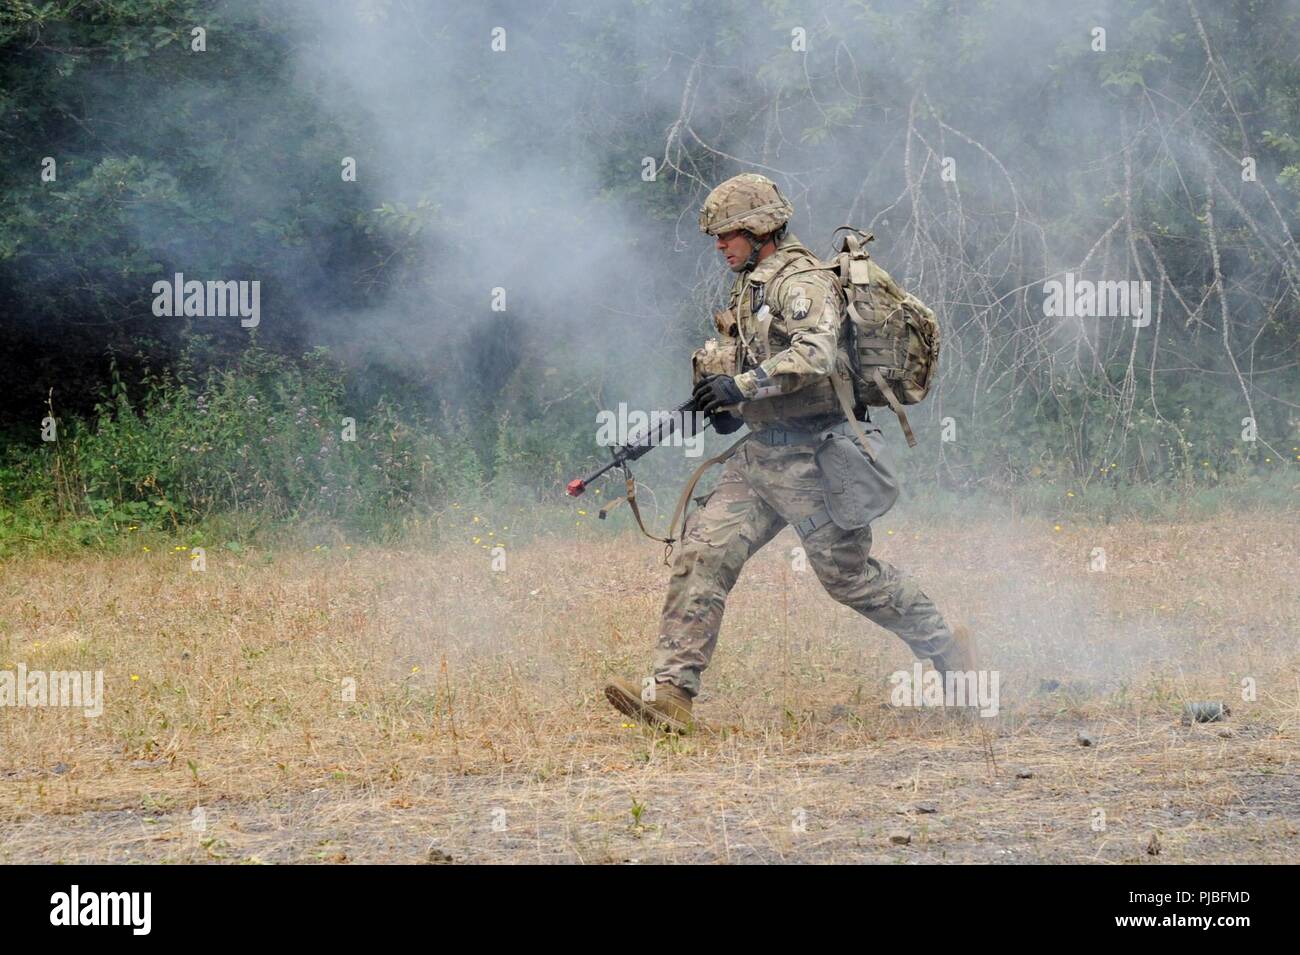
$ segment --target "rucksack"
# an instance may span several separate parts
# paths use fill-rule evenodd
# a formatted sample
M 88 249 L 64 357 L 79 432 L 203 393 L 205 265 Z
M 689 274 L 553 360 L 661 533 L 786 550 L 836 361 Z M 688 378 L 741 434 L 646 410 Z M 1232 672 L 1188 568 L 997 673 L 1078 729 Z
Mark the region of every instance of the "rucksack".
M 835 231 L 849 230 L 838 253 L 821 267 L 837 274 L 845 299 L 845 348 L 855 404 L 868 407 L 889 407 L 897 416 L 909 447 L 917 443 L 903 406 L 918 403 L 926 397 L 934 383 L 940 345 L 940 329 L 933 311 L 902 287 L 873 260 L 865 247 L 875 236 L 847 225 Z M 842 386 L 842 379 L 836 374 L 837 394 Z M 847 404 L 847 395 L 840 395 L 842 405 Z M 853 419 L 850 408 L 845 411 Z

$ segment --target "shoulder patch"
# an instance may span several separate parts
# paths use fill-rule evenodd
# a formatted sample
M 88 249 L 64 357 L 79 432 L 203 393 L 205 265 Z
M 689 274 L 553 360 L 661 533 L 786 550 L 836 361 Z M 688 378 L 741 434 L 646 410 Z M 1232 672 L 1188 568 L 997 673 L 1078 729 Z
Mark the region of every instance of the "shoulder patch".
M 833 305 L 836 286 L 824 271 L 811 269 L 782 277 L 769 297 L 769 301 L 783 317 L 794 323 L 803 324 L 811 320 L 818 320 L 829 303 Z
M 791 314 L 794 319 L 801 320 L 806 317 L 811 307 L 811 302 L 807 289 L 802 285 L 796 285 L 789 289 Z

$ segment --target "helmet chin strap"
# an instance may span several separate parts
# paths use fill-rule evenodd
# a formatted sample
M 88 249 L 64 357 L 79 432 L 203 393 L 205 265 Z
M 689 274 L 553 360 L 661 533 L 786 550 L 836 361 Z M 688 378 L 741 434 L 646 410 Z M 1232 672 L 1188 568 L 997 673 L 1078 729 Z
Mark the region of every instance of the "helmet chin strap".
M 751 252 L 745 264 L 745 270 L 752 270 L 758 264 L 759 258 L 759 253 L 763 244 L 765 244 L 766 239 L 760 239 L 747 231 L 746 234 L 749 237 L 751 245 Z

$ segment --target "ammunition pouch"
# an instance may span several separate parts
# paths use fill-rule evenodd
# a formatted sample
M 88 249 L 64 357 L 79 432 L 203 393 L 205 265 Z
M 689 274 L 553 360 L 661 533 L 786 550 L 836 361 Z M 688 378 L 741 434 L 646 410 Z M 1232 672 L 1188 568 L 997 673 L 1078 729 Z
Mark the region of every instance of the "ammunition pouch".
M 724 375 L 733 377 L 739 373 L 739 344 L 735 341 L 725 341 L 717 339 L 708 339 L 702 348 L 696 350 L 692 356 L 693 386 L 712 375 Z

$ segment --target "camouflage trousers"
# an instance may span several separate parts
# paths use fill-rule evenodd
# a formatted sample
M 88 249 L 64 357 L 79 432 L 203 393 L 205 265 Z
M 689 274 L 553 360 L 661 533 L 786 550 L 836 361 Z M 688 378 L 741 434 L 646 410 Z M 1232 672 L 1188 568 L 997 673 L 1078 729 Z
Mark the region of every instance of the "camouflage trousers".
M 657 682 L 671 682 L 693 696 L 700 691 L 700 673 L 707 667 L 714 652 L 728 594 L 734 586 L 746 561 L 784 528 L 823 510 L 824 494 L 812 444 L 768 446 L 750 436 L 727 462 L 715 489 L 688 518 L 673 568 L 662 616 L 653 674 Z M 942 669 L 942 655 L 950 648 L 952 634 L 932 600 L 914 582 L 889 564 L 870 556 L 872 537 L 870 526 L 849 532 L 828 521 L 801 539 L 806 558 L 830 596 L 903 639 L 919 659 L 931 658 Z M 878 441 L 879 429 L 868 425 L 877 454 L 888 453 Z

